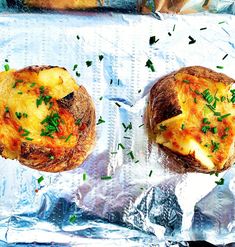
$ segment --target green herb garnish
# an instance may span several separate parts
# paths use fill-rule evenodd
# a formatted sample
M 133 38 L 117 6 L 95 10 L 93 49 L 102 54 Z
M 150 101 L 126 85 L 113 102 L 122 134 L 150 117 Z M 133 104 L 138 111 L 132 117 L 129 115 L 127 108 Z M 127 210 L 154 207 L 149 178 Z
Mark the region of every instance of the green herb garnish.
M 151 36 L 149 40 L 149 44 L 152 45 L 158 42 L 159 40 L 158 38 L 157 41 L 155 36 Z
M 73 72 L 74 71 L 77 69 L 78 65 L 79 64 L 74 64 L 73 68 Z
M 209 120 L 207 119 L 209 118 L 203 118 L 203 123 L 206 124 L 210 124 Z
M 127 155 L 130 155 L 131 159 L 134 160 L 134 155 L 132 151 L 131 150 L 128 154 L 127 152 Z
M 196 41 L 193 37 L 189 36 L 188 35 L 189 41 L 190 39 L 189 44 L 194 44 Z
M 217 127 L 212 127 L 214 128 L 211 128 L 212 133 L 214 134 L 218 133 L 218 131 Z
M 77 219 L 77 217 L 74 213 L 74 215 L 71 215 L 69 219 L 69 222 L 73 224 L 74 224 Z
M 217 118 L 217 120 L 221 122 L 223 119 L 231 115 L 230 113 L 223 115 Z
M 85 173 L 83 173 L 83 181 L 86 181 L 87 177 L 87 174 Z
M 182 124 L 181 127 L 182 130 L 186 129 L 185 128 L 185 124 Z
M 104 57 L 103 55 L 99 55 L 99 61 L 102 61 Z
M 223 185 L 224 183 L 224 178 L 220 178 L 220 180 L 219 181 L 215 181 L 216 184 L 219 185 Z
M 165 125 L 160 124 L 160 126 L 159 126 L 161 131 L 165 131 L 167 128 L 167 126 Z
M 122 149 L 125 149 L 124 145 L 120 143 L 118 145 L 118 151 L 120 146 Z
M 44 180 L 44 177 L 42 176 L 38 178 L 37 181 L 39 184 Z
M 151 60 L 149 59 L 148 59 L 145 65 L 145 67 L 147 67 L 153 72 L 155 72 L 155 69 L 153 64 Z
M 83 119 L 77 119 L 75 123 L 76 125 L 80 125 L 80 124 L 82 120 Z
M 37 84 L 34 82 L 33 81 L 30 85 L 31 88 L 35 86 Z
M 207 89 L 203 91 L 202 95 L 203 97 L 209 104 L 213 102 L 212 101 L 214 100 L 214 98 L 211 94 L 209 90 L 210 89 Z
M 65 142 L 68 142 L 72 135 L 72 133 L 70 134 L 69 135 L 66 139 Z
M 114 103 L 119 107 L 121 107 L 121 105 L 117 102 Z
M 149 177 L 151 177 L 153 172 L 152 169 L 149 174 Z
M 183 82 L 189 84 L 191 82 L 188 80 L 183 80 Z
M 222 66 L 216 66 L 216 68 L 221 69 L 225 68 Z
M 55 138 L 52 136 L 55 132 L 59 132 L 59 127 L 58 129 L 60 117 L 58 113 L 56 112 L 51 112 L 51 114 L 46 117 L 41 123 L 43 126 L 44 124 L 44 129 L 41 130 L 41 136 L 47 136 L 51 138 Z
M 5 64 L 4 67 L 5 71 L 9 71 L 10 69 L 9 65 L 7 64 Z
M 81 74 L 80 73 L 76 71 L 76 76 L 79 77 L 80 77 Z
M 213 147 L 212 152 L 217 152 L 219 149 L 220 143 L 214 142 L 212 139 L 211 142 Z
M 20 112 L 15 112 L 16 117 L 19 119 L 21 119 L 22 115 Z
M 100 118 L 98 120 L 97 125 L 104 123 L 105 123 L 105 119 L 104 121 L 100 115 Z
M 112 176 L 101 176 L 101 180 L 107 180 L 112 179 Z
M 227 99 L 226 98 L 225 96 L 221 96 L 221 100 L 220 98 L 221 102 L 223 102 Z
M 8 113 L 9 111 L 9 107 L 7 105 L 5 108 L 5 113 Z
M 201 129 L 202 132 L 206 134 L 210 129 L 210 126 L 203 126 Z
M 87 68 L 88 66 L 89 68 L 92 64 L 92 61 L 86 61 Z
M 142 124 L 138 126 L 140 128 L 145 125 L 143 124 Z
M 227 54 L 221 59 L 223 60 L 229 55 Z
M 29 137 L 28 137 L 24 138 L 29 141 L 32 141 L 34 139 Z

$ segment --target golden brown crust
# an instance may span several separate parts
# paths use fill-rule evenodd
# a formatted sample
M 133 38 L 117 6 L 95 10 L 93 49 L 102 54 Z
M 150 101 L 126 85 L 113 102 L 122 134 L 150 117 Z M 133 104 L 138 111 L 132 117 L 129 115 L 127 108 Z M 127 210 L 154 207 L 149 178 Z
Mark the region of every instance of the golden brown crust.
M 149 102 L 146 111 L 146 117 L 147 125 L 151 131 L 150 138 L 155 132 L 155 126 L 163 121 L 178 115 L 182 113 L 175 88 L 176 87 L 175 83 L 176 83 L 175 75 L 178 73 L 182 73 L 211 80 L 217 82 L 221 82 L 227 85 L 232 85 L 235 81 L 231 78 L 224 74 L 216 72 L 210 69 L 204 67 L 198 66 L 193 66 L 191 67 L 185 67 L 162 78 L 153 86 L 150 92 Z M 208 169 L 203 167 L 200 162 L 195 158 L 194 154 L 184 155 L 174 152 L 168 148 L 162 145 L 159 146 L 171 157 L 173 162 L 172 165 L 173 170 L 177 172 L 198 171 L 206 173 L 210 172 Z M 235 159 L 235 153 L 233 152 L 228 159 L 223 168 L 224 170 L 231 166 Z M 181 166 L 175 166 L 176 163 Z
M 58 172 L 63 171 L 70 170 L 76 167 L 82 163 L 87 157 L 90 153 L 95 141 L 95 110 L 94 105 L 91 98 L 84 87 L 80 86 L 78 90 L 72 93 L 60 100 L 58 100 L 58 104 L 62 107 L 69 111 L 73 116 L 75 120 L 81 119 L 81 124 L 85 124 L 86 128 L 79 132 L 77 143 L 75 147 L 71 149 L 65 149 L 65 148 L 61 150 L 61 155 L 52 159 L 49 157 L 53 156 L 54 152 L 53 148 L 43 147 L 29 143 L 30 142 L 23 142 L 21 145 L 21 154 L 19 160 L 22 164 L 38 170 L 50 172 Z

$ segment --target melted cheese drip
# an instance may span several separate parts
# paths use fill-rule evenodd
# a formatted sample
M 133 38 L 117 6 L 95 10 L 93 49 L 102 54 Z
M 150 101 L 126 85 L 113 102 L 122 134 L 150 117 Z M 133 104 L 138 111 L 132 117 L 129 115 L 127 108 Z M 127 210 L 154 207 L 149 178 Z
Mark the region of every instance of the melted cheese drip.
M 19 157 L 20 151 L 20 146 L 21 142 L 28 142 L 42 146 L 55 147 L 71 147 L 75 146 L 77 138 L 76 135 L 76 126 L 72 115 L 64 109 L 59 108 L 55 100 L 60 99 L 77 89 L 78 87 L 67 71 L 60 68 L 50 68 L 42 71 L 38 73 L 26 71 L 16 72 L 12 70 L 7 72 L 1 72 L 0 77 L 0 141 L 4 146 L 3 156 L 14 159 Z M 66 143 L 64 139 L 60 139 L 58 135 L 53 135 L 53 138 L 41 136 L 41 130 L 45 127 L 40 123 L 53 111 L 44 102 L 39 106 L 37 108 L 36 101 L 40 95 L 39 90 L 40 86 L 44 86 L 45 90 L 47 90 L 47 95 L 51 95 L 54 100 L 53 110 L 59 112 L 60 117 L 65 121 L 65 124 L 59 124 L 61 135 L 65 138 L 69 136 L 69 134 L 74 134 Z M 19 132 L 19 126 L 27 130 L 31 133 L 26 136 L 20 136 L 23 134 Z M 22 116 L 18 119 L 15 112 L 26 113 L 27 117 Z M 27 140 L 26 137 L 32 138 L 34 140 Z M 6 106 L 9 110 L 9 113 L 6 113 Z M 31 83 L 35 83 L 34 87 Z M 16 83 L 15 88 L 13 85 Z
M 204 167 L 210 170 L 222 169 L 228 158 L 233 151 L 233 147 L 235 132 L 233 123 L 235 119 L 235 109 L 234 105 L 226 100 L 231 98 L 230 87 L 222 83 L 215 82 L 207 79 L 199 78 L 186 74 L 179 73 L 175 75 L 176 83 L 176 88 L 178 95 L 178 99 L 182 112 L 180 115 L 164 121 L 157 125 L 158 132 L 156 137 L 156 141 L 174 151 L 183 155 L 194 154 L 196 159 L 199 160 Z M 220 112 L 223 115 L 230 113 L 231 115 L 225 118 L 220 122 L 213 112 L 205 105 L 209 103 L 204 99 L 202 95 L 198 95 L 195 91 L 202 92 L 208 88 L 212 96 L 216 95 L 220 100 L 223 95 L 227 98 L 224 102 L 218 101 L 216 107 L 216 112 Z M 208 130 L 206 134 L 202 132 L 202 127 L 206 125 L 212 128 L 216 127 L 219 133 L 213 133 L 212 129 Z M 216 151 L 213 143 L 219 143 L 219 147 Z M 203 118 L 207 118 L 210 124 L 203 123 Z M 166 126 L 166 130 L 163 130 L 161 126 Z M 229 127 L 229 131 L 225 129 Z M 215 100 L 211 104 L 212 106 Z

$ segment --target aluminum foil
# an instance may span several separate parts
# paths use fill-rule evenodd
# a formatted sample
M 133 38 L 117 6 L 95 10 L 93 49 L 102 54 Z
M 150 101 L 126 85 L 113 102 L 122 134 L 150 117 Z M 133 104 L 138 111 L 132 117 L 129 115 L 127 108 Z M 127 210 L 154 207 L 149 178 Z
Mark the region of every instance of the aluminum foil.
M 111 0 L 86 0 L 82 1 L 68 0 L 46 0 L 48 1 L 40 0 L 0 0 L 0 10 L 2 7 L 2 11 L 26 11 L 28 12 L 35 11 L 35 8 L 42 11 L 46 9 L 63 10 L 72 10 L 91 9 L 93 8 L 101 10 L 106 9 L 110 9 L 114 11 L 140 12 L 145 14 L 158 12 L 169 13 L 187 14 L 207 11 L 215 13 L 226 13 L 235 14 L 235 4 L 234 0 L 159 0 Z
M 185 241 L 196 240 L 206 240 L 215 244 L 227 244 L 235 241 L 235 176 L 234 166 L 217 177 L 198 173 L 178 174 L 168 168 L 166 155 L 155 145 L 149 142 L 146 129 L 143 125 L 145 108 L 151 86 L 161 77 L 184 66 L 201 65 L 220 71 L 216 66 L 224 66 L 223 72 L 235 79 L 235 72 L 233 64 L 235 58 L 235 17 L 231 15 L 199 14 L 183 16 L 159 15 L 159 20 L 150 16 L 84 13 L 79 15 L 43 14 L 0 14 L 1 37 L 0 42 L 0 60 L 2 69 L 6 58 L 11 68 L 19 69 L 31 65 L 56 65 L 65 67 L 73 74 L 79 84 L 84 85 L 92 96 L 96 105 L 97 121 L 101 117 L 105 122 L 97 126 L 97 138 L 95 147 L 92 153 L 83 165 L 72 171 L 55 174 L 41 172 L 22 166 L 16 161 L 0 159 L 0 239 L 3 244 L 26 243 L 52 243 L 56 245 L 105 246 L 189 246 Z M 149 58 L 154 63 L 155 73 L 145 66 Z M 149 43 L 150 36 L 155 36 L 159 41 L 150 47 Z M 214 182 L 223 177 L 226 184 L 219 186 Z M 189 35 L 195 39 L 196 43 L 189 45 Z M 86 67 L 87 60 L 92 61 L 92 66 Z M 101 176 L 112 176 L 107 180 L 102 180 Z M 44 179 L 39 185 L 38 180 L 42 175 Z M 77 69 L 73 71 L 74 64 L 78 64 Z M 103 60 L 99 61 L 99 55 L 103 55 Z M 76 70 L 82 76 L 76 77 Z

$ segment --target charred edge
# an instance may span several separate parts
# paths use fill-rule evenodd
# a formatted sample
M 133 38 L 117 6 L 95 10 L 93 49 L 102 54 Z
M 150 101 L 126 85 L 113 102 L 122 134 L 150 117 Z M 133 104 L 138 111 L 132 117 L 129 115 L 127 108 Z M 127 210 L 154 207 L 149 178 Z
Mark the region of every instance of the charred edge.
M 57 100 L 57 102 L 59 105 L 60 106 L 64 108 L 70 109 L 73 103 L 75 98 L 74 96 L 74 92 L 73 92 L 69 94 L 63 98 L 59 100 Z

